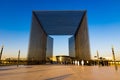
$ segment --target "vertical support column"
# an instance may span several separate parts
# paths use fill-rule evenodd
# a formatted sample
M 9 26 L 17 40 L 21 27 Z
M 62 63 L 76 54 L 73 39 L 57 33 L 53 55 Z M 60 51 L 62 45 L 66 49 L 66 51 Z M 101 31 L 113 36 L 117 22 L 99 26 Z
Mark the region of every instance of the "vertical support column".
M 49 62 L 50 62 L 50 59 L 53 55 L 53 38 L 49 36 L 47 38 L 47 44 L 46 57 L 46 61 Z
M 69 38 L 69 56 L 74 58 L 75 56 L 75 43 L 74 36 L 73 36 Z
M 75 38 L 75 56 L 77 60 L 90 60 L 90 54 L 89 41 L 88 31 L 87 22 L 86 12 L 84 12 L 84 14 L 80 23 L 79 26 L 78 30 L 76 31 Z
M 47 39 L 47 35 L 43 29 L 42 26 L 39 21 L 35 13 L 33 11 L 32 18 L 32 24 L 31 29 L 30 40 L 28 54 L 28 64 L 40 64 L 45 63 L 46 57 L 46 49 Z

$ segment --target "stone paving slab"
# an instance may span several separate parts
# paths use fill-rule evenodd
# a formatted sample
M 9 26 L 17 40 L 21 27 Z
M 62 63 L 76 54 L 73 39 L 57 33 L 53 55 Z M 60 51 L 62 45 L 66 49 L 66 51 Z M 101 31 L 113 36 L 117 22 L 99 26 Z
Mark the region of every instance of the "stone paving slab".
M 30 66 L 21 66 L 17 67 L 17 66 L 0 67 L 0 80 L 120 80 L 120 67 L 119 67 L 117 72 L 114 68 L 114 66 L 107 66 L 109 67 L 105 66 L 104 67 L 100 66 L 102 67 L 94 66 L 85 66 L 69 65 L 34 65 Z

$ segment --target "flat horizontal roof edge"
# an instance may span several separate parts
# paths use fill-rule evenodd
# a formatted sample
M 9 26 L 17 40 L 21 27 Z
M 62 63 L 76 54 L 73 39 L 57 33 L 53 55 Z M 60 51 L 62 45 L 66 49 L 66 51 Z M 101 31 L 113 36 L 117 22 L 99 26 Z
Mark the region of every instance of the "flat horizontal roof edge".
M 78 11 L 86 12 L 88 10 L 34 10 L 31 12 L 50 12 L 48 11 L 52 12 L 51 11 L 56 12 L 59 11 L 57 12 L 61 11 L 60 12 L 64 11 L 69 12 L 80 12 Z

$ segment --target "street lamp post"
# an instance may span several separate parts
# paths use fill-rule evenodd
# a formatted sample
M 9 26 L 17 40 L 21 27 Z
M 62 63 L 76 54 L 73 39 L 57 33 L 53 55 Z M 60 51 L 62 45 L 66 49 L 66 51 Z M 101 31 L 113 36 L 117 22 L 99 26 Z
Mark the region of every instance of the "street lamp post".
M 97 49 L 97 54 L 98 64 L 99 66 L 99 54 Z
M 2 46 L 0 54 L 0 62 L 1 64 L 1 60 L 3 51 L 4 46 Z
M 18 52 L 18 58 L 17 63 L 17 67 L 19 67 L 19 63 L 20 55 L 20 49 Z
M 113 46 L 112 48 L 112 51 L 113 57 L 115 68 L 116 72 L 118 69 L 116 62 L 114 50 Z

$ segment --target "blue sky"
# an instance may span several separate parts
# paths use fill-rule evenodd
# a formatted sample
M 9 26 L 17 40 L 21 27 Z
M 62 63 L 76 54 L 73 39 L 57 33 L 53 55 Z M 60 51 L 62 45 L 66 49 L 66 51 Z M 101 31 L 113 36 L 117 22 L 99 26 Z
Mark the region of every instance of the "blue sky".
M 119 37 L 120 31 L 120 1 L 118 0 L 0 0 L 0 46 L 4 45 L 5 46 L 4 50 L 3 57 L 12 57 L 10 56 L 16 57 L 19 49 L 21 50 L 21 56 L 25 57 L 27 56 L 29 40 L 30 33 L 31 19 L 32 14 L 32 10 L 87 10 L 88 25 L 89 31 L 90 42 L 91 54 L 92 58 L 95 54 L 96 56 L 96 50 L 98 50 L 100 55 L 101 56 L 105 57 L 108 56 L 112 56 L 111 51 L 111 46 L 114 45 L 117 57 L 118 58 L 120 58 L 120 35 Z M 62 37 L 64 38 L 58 39 L 61 37 L 56 37 L 56 40 L 58 40 L 58 42 L 64 39 L 63 44 L 65 43 L 66 45 L 65 51 L 60 53 L 67 53 L 67 46 L 65 36 Z M 56 45 L 61 45 L 61 43 L 60 43 Z

